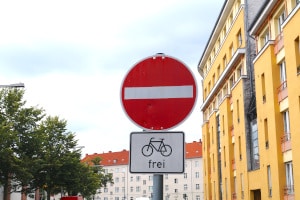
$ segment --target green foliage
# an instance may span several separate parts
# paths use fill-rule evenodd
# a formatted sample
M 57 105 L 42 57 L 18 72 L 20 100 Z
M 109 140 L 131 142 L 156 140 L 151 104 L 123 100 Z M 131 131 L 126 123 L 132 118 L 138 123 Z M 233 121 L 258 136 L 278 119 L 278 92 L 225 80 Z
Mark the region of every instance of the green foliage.
M 42 189 L 46 191 L 50 200 L 50 194 L 55 194 L 63 191 L 73 195 L 80 193 L 85 196 L 89 196 L 95 194 L 97 190 L 108 182 L 113 180 L 111 176 L 103 174 L 103 169 L 100 167 L 96 169 L 80 162 L 81 150 L 77 148 L 77 140 L 75 140 L 75 134 L 66 129 L 67 121 L 57 117 L 46 116 L 44 109 L 33 107 L 25 107 L 26 103 L 23 99 L 24 91 L 19 89 L 2 89 L 0 92 L 0 185 L 4 186 L 4 200 L 8 200 L 8 192 L 21 192 L 27 194 L 33 193 L 36 189 Z

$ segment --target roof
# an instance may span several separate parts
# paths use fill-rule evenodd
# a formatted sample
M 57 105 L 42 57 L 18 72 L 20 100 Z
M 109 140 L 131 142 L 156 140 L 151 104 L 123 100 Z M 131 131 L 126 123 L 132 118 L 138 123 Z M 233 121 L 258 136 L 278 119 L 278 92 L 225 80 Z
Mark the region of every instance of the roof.
M 80 161 L 88 164 L 92 164 L 91 160 L 92 160 L 97 157 L 101 157 L 101 161 L 99 164 L 103 166 L 109 166 L 124 165 L 128 165 L 129 163 L 129 151 L 124 149 L 124 150 L 118 152 L 114 152 L 110 151 L 106 153 L 102 153 L 86 154 L 86 156 Z M 185 147 L 186 153 L 186 159 L 198 158 L 202 158 L 202 142 L 201 140 L 199 141 L 194 141 L 191 143 L 186 143 Z
M 100 154 L 96 153 L 89 155 L 88 153 L 82 160 L 82 162 L 85 162 L 89 164 L 92 164 L 91 161 L 92 160 L 97 157 L 100 157 L 101 159 L 100 163 L 99 164 L 104 166 L 117 165 L 127 165 L 129 160 L 129 151 L 124 149 L 124 150 L 118 152 L 114 152 L 110 151 L 106 153 L 102 153 Z

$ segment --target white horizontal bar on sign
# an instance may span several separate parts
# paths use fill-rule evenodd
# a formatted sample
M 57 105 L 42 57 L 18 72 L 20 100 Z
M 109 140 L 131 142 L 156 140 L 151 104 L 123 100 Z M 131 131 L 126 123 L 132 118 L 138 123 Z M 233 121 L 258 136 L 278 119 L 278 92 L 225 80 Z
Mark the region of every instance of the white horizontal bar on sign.
M 179 98 L 193 98 L 193 86 L 191 85 L 186 85 L 184 86 L 165 86 L 145 87 L 125 87 L 124 90 L 124 98 L 125 100 L 134 99 L 158 99 Z

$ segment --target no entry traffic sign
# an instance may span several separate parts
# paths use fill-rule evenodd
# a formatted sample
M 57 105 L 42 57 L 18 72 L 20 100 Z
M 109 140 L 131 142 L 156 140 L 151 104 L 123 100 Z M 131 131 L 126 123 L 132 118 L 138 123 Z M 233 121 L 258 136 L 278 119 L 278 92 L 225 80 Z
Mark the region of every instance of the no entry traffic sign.
M 181 62 L 174 58 L 166 56 L 163 54 L 159 54 L 142 60 L 132 67 L 126 76 L 122 84 L 121 91 L 121 102 L 127 116 L 137 125 L 143 129 L 148 130 L 165 130 L 173 128 L 182 122 L 191 112 L 195 104 L 197 95 L 197 89 L 194 77 L 190 70 Z

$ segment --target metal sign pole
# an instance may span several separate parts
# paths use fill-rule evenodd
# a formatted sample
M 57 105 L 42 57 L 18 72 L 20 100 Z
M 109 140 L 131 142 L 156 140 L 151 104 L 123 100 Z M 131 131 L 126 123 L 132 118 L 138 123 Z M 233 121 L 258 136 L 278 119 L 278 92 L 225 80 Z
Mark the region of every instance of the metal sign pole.
M 161 174 L 154 174 L 153 177 L 153 200 L 162 200 L 163 198 L 163 175 Z

